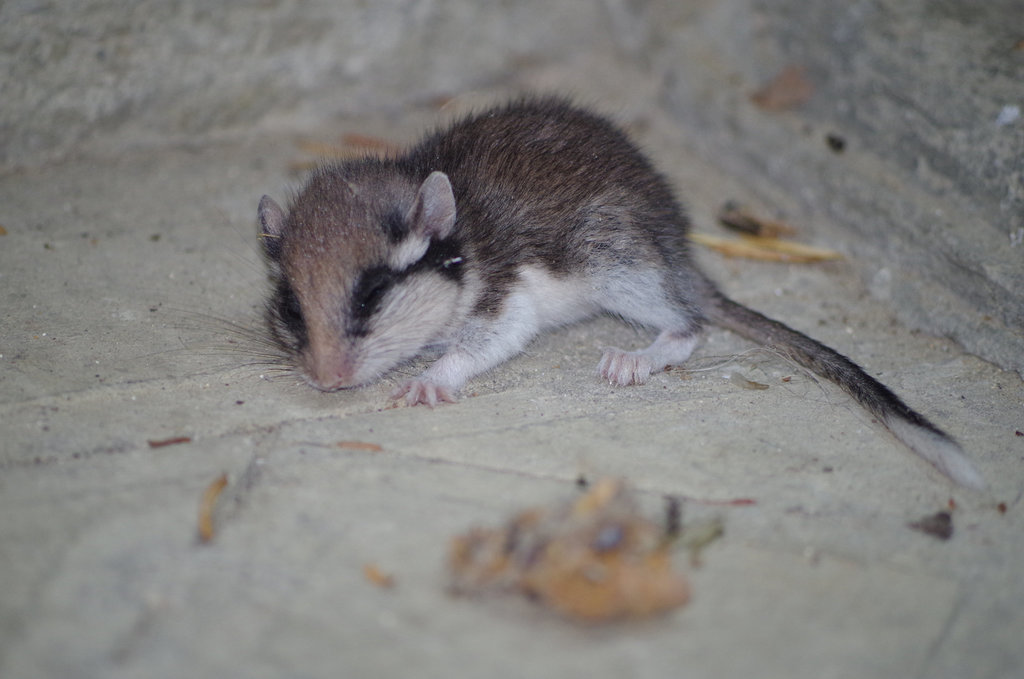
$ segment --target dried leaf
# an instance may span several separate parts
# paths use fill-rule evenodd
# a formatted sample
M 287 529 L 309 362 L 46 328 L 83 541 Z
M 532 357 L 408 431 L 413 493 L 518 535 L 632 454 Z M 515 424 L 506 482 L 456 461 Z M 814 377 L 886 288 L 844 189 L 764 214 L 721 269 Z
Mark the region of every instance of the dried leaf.
M 362 157 L 371 152 L 387 155 L 395 153 L 399 150 L 399 146 L 383 138 L 355 133 L 347 133 L 342 136 L 340 143 L 326 142 L 318 140 L 301 139 L 296 142 L 296 146 L 305 153 L 316 156 L 316 159 L 295 160 L 289 163 L 289 169 L 293 171 L 302 171 L 315 168 L 325 159 L 341 160 Z
M 400 150 L 398 145 L 384 138 L 356 133 L 346 133 L 342 138 L 342 142 L 346 147 L 370 150 L 370 149 L 390 153 Z
M 947 511 L 941 511 L 932 515 L 924 517 L 918 521 L 909 523 L 909 527 L 934 537 L 941 540 L 946 540 L 950 539 L 953 533 L 952 515 Z
M 708 499 L 704 500 L 698 500 L 701 504 L 717 506 L 748 506 L 757 505 L 757 500 L 750 498 L 733 498 L 735 499 L 715 500 Z
M 843 153 L 846 147 L 846 142 L 845 138 L 835 133 L 828 133 L 825 137 L 826 144 L 830 150 L 837 154 Z
M 749 380 L 739 373 L 734 372 L 730 374 L 729 378 L 730 382 L 744 389 L 755 390 L 765 390 L 769 388 L 769 385 L 755 382 Z
M 719 213 L 718 219 L 722 225 L 745 234 L 757 236 L 776 238 L 782 236 L 791 236 L 796 234 L 797 230 L 790 225 L 783 222 L 761 218 L 734 202 L 730 201 L 725 203 Z
M 357 441 L 340 441 L 335 444 L 336 447 L 349 450 L 360 450 L 372 452 L 383 452 L 383 447 L 377 444 L 373 443 Z
M 180 436 L 161 440 L 148 440 L 147 443 L 152 448 L 159 448 L 174 445 L 182 444 L 191 442 L 191 438 L 187 436 Z
M 806 263 L 842 259 L 843 255 L 836 251 L 773 239 L 753 236 L 744 236 L 739 239 L 725 239 L 701 233 L 691 233 L 689 236 L 692 241 L 730 257 L 739 257 L 767 261 L 794 263 Z
M 374 564 L 365 564 L 363 567 L 363 573 L 365 578 L 374 585 L 381 588 L 392 588 L 395 584 L 394 576 L 383 572 Z
M 814 88 L 803 67 L 798 65 L 789 65 L 772 80 L 752 95 L 751 100 L 761 109 L 769 111 L 781 111 L 796 108 L 803 104 L 812 96 Z
M 685 604 L 689 598 L 689 582 L 671 568 L 670 540 L 662 528 L 637 513 L 632 499 L 621 480 L 605 479 L 596 482 L 573 502 L 554 508 L 536 508 L 521 512 L 499 529 L 474 529 L 452 540 L 449 563 L 454 591 L 467 594 L 489 591 L 519 591 L 573 620 L 591 622 L 654 616 Z
M 229 481 L 226 472 L 209 484 L 202 497 L 200 504 L 198 516 L 198 533 L 201 542 L 206 543 L 210 542 L 214 536 L 214 529 L 213 514 L 218 498 Z

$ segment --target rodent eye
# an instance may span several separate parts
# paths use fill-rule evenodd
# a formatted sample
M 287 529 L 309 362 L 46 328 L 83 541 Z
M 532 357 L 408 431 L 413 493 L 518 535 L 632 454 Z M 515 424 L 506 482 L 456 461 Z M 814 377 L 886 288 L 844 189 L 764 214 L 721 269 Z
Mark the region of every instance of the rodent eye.
M 364 308 L 375 307 L 379 305 L 381 299 L 389 286 L 384 283 L 379 283 L 371 289 L 365 292 L 361 301 L 360 302 L 360 306 Z
M 301 349 L 307 342 L 306 328 L 298 298 L 289 284 L 282 279 L 278 284 L 274 301 L 268 308 L 272 332 L 280 343 L 287 346 L 293 350 Z
M 282 321 L 289 326 L 294 326 L 302 323 L 303 321 L 300 304 L 296 295 L 290 290 L 283 297 L 280 310 Z
M 356 284 L 353 294 L 353 316 L 357 319 L 363 320 L 367 319 L 377 311 L 383 298 L 394 283 L 394 273 L 385 267 L 375 267 L 364 272 Z

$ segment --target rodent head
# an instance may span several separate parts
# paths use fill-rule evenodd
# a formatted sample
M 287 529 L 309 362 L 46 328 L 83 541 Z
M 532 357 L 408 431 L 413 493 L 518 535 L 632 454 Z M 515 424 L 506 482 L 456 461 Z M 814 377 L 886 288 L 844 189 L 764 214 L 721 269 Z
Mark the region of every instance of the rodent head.
M 463 287 L 463 259 L 460 241 L 453 235 L 457 212 L 451 185 L 445 173 L 433 172 L 419 185 L 378 162 L 327 167 L 316 172 L 285 213 L 271 198 L 264 196 L 258 207 L 260 237 L 275 287 L 266 311 L 273 338 L 291 355 L 310 385 L 327 392 L 369 383 L 441 338 L 449 328 Z

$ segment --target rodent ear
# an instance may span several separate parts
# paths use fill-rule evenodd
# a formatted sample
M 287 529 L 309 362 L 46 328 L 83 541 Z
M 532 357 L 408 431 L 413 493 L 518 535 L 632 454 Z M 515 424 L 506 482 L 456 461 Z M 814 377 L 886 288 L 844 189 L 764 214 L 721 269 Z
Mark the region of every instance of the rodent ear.
M 258 208 L 258 216 L 260 224 L 260 240 L 266 254 L 272 259 L 276 259 L 280 249 L 280 240 L 286 218 L 284 211 L 273 199 L 265 195 L 261 198 Z
M 426 237 L 442 239 L 450 235 L 456 221 L 456 206 L 451 184 L 446 174 L 435 170 L 424 181 L 419 188 L 414 204 L 406 218 L 413 231 Z

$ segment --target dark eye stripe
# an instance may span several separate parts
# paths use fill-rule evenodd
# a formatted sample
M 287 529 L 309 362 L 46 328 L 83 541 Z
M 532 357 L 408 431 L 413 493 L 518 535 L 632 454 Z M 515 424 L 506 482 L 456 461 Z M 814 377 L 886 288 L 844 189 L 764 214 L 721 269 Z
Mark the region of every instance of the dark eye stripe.
M 352 303 L 351 316 L 354 322 L 354 326 L 351 331 L 355 335 L 365 335 L 367 331 L 366 325 L 368 320 L 379 310 L 380 304 L 384 296 L 402 276 L 385 266 L 378 266 L 365 270 L 357 282 L 352 297 Z
M 284 344 L 291 345 L 293 349 L 298 350 L 304 347 L 308 341 L 306 326 L 298 299 L 290 285 L 283 279 L 278 282 L 274 296 L 268 308 L 271 320 L 271 329 L 278 341 Z M 294 341 L 290 343 L 285 335 L 290 336 Z
M 423 257 L 408 267 L 400 271 L 396 271 L 384 265 L 374 266 L 364 271 L 360 276 L 353 290 L 350 313 L 351 320 L 347 329 L 352 336 L 366 336 L 369 332 L 369 321 L 379 311 L 383 299 L 390 290 L 410 277 L 421 272 L 433 271 L 456 283 L 462 283 L 463 259 L 460 244 L 454 239 L 450 238 L 438 241 L 432 241 Z

